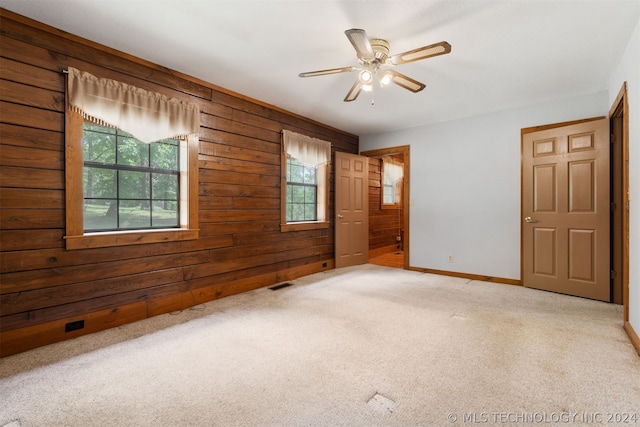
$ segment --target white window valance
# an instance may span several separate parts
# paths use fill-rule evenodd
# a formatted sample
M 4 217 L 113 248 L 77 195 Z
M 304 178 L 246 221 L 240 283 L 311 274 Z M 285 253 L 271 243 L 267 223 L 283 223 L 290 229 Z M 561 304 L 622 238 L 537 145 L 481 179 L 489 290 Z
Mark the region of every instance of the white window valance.
M 286 130 L 282 130 L 283 140 L 284 152 L 289 156 L 299 161 L 308 167 L 316 167 L 322 164 L 329 163 L 331 158 L 331 144 L 328 142 Z
M 198 137 L 200 126 L 200 113 L 198 105 L 165 96 L 110 79 L 96 77 L 91 74 L 69 67 L 68 72 L 68 101 L 71 109 L 83 115 L 86 119 L 102 125 L 114 127 L 129 133 L 141 141 L 148 143 L 169 138 L 179 138 Z
M 396 183 L 403 178 L 403 163 L 394 159 L 394 158 L 386 156 L 382 158 L 383 164 L 383 172 L 385 176 L 389 179 L 391 183 Z

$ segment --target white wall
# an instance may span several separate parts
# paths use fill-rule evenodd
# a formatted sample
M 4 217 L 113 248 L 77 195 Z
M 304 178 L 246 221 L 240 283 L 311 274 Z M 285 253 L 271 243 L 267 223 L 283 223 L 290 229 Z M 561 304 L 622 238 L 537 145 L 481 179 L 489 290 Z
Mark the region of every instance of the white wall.
M 630 264 L 629 291 L 629 320 L 636 333 L 640 333 L 640 223 L 639 219 L 640 205 L 640 20 L 639 20 L 627 47 L 623 58 L 612 78 L 609 90 L 609 105 L 612 105 L 622 85 L 626 81 L 627 85 L 629 108 L 629 183 L 631 199 L 630 204 L 630 249 L 629 260 Z
M 520 128 L 607 115 L 623 83 L 627 82 L 629 114 L 630 252 L 629 302 L 630 324 L 640 334 L 640 62 L 640 19 L 611 80 L 607 91 L 538 105 L 388 133 L 360 137 L 361 151 L 401 145 L 411 145 L 411 199 L 415 202 L 410 208 L 410 262 L 411 266 L 515 279 L 520 279 Z M 449 254 L 454 256 L 454 263 L 448 263 Z
M 520 200 L 520 128 L 608 115 L 609 106 L 607 90 L 597 93 L 549 103 L 381 134 L 360 137 L 360 147 L 362 151 L 410 144 L 410 197 L 413 201 L 410 211 L 410 266 L 520 280 L 520 231 L 521 223 Z M 454 263 L 448 262 L 449 255 L 453 255 Z

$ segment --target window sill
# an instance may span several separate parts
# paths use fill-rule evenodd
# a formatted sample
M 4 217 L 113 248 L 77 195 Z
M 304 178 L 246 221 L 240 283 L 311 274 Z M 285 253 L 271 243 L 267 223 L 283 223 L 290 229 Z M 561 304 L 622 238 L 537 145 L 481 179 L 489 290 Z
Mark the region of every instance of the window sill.
M 330 224 L 328 221 L 314 221 L 312 222 L 299 222 L 293 223 L 281 224 L 280 229 L 281 227 L 281 232 L 298 231 L 310 230 L 321 229 L 329 228 Z
M 141 231 L 133 231 L 94 233 L 74 236 L 65 236 L 67 250 L 87 249 L 92 248 L 132 245 L 190 240 L 197 240 L 199 233 L 199 229 L 188 229 L 168 229 Z

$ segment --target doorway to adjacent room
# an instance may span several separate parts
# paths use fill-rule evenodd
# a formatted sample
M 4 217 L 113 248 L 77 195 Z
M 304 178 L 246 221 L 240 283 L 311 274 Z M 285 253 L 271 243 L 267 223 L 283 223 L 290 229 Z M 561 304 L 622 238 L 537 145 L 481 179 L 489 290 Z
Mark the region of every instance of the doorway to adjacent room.
M 410 151 L 409 146 L 397 146 L 381 149 L 365 151 L 360 154 L 369 157 L 369 262 L 380 265 L 407 269 L 409 265 L 409 208 L 410 202 L 409 181 Z

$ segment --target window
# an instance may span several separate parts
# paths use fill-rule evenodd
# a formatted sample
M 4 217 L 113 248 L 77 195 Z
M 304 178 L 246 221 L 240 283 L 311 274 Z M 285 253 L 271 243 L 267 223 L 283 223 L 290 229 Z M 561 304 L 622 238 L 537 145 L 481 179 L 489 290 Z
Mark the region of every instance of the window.
M 329 227 L 328 212 L 329 181 L 328 182 L 331 147 L 330 143 L 284 130 L 283 135 L 281 202 L 281 231 L 304 230 L 308 229 L 325 228 Z
M 287 190 L 286 205 L 286 217 L 287 223 L 306 221 L 317 221 L 317 175 L 315 167 L 308 167 L 293 158 L 287 158 L 286 185 Z
M 102 79 L 69 67 L 65 135 L 66 249 L 78 249 L 198 239 L 198 156 L 199 108 L 195 105 L 133 87 L 113 80 Z
M 392 182 L 388 174 L 384 174 L 383 179 L 383 203 L 387 205 L 396 204 L 396 183 Z
M 128 133 L 115 129 L 85 122 L 83 129 L 83 158 L 84 232 L 165 228 L 179 228 L 180 141 L 173 138 L 147 144 L 141 142 Z
M 381 157 L 382 192 L 382 201 L 381 208 L 385 209 L 389 208 L 393 209 L 401 207 L 402 202 L 402 185 L 404 173 L 404 166 L 402 158 L 402 155 L 391 155 Z

